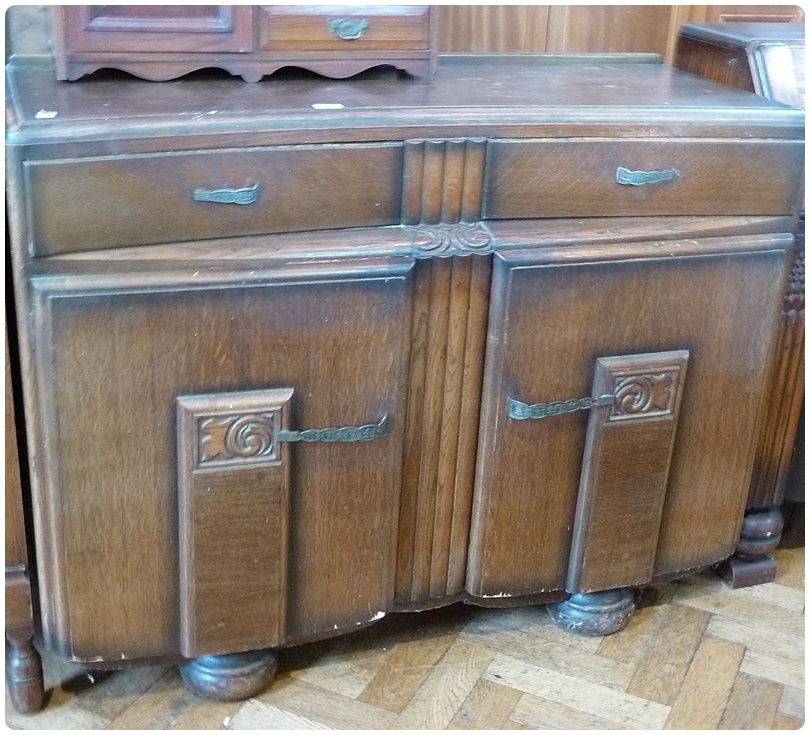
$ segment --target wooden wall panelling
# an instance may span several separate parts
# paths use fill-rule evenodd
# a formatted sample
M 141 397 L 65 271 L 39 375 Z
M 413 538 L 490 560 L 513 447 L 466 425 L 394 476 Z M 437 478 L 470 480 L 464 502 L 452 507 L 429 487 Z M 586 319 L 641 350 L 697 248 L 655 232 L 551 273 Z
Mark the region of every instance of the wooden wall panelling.
M 456 5 L 440 5 L 439 14 L 439 48 L 441 52 L 489 52 L 512 53 L 542 53 L 546 51 L 549 11 L 550 6 L 544 5 Z
M 672 6 L 656 5 L 635 5 L 631 6 L 609 5 L 552 5 L 550 9 L 546 51 L 551 53 L 622 52 L 650 52 L 664 54 L 667 48 L 668 32 L 672 15 Z
M 798 6 L 772 6 L 634 5 L 441 5 L 439 18 L 440 52 L 554 53 L 619 52 L 649 52 L 661 54 L 667 64 L 673 62 L 679 27 L 684 23 L 706 21 L 753 21 L 804 22 L 804 11 Z

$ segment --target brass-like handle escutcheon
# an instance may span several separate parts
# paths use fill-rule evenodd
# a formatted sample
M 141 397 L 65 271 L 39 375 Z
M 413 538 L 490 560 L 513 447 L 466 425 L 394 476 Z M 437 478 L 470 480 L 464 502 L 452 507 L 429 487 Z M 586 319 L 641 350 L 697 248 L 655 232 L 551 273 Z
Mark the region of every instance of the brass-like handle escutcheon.
M 616 173 L 616 182 L 623 185 L 640 186 L 649 184 L 666 183 L 671 183 L 676 181 L 680 178 L 681 174 L 677 169 L 669 169 L 658 171 L 633 171 L 624 167 L 618 167 Z
M 368 19 L 342 18 L 336 18 L 332 19 L 327 19 L 327 21 L 330 33 L 337 36 L 343 40 L 349 41 L 358 39 L 368 31 L 369 23 Z
M 237 189 L 227 188 L 209 190 L 199 189 L 193 192 L 193 201 L 246 205 L 254 203 L 258 200 L 260 192 L 260 185 L 257 183 L 252 186 Z

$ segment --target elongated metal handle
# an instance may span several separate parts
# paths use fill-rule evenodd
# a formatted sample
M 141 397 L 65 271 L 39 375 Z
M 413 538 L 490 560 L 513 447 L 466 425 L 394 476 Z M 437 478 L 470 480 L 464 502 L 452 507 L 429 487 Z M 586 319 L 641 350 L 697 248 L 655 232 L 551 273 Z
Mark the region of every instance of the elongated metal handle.
M 366 33 L 370 22 L 366 19 L 344 18 L 337 18 L 335 19 L 327 19 L 328 26 L 331 33 L 337 36 L 343 40 L 349 41 L 358 39 Z
M 680 178 L 681 174 L 676 168 L 658 171 L 633 171 L 623 167 L 619 167 L 616 172 L 616 182 L 623 185 L 640 186 L 649 184 L 664 183 L 670 183 L 675 181 Z
M 546 418 L 566 413 L 589 409 L 595 406 L 612 405 L 616 400 L 614 395 L 606 394 L 595 398 L 591 397 L 554 402 L 546 404 L 538 404 L 528 405 L 512 398 L 508 398 L 508 417 L 518 420 Z
M 252 186 L 238 189 L 226 188 L 209 190 L 199 189 L 194 191 L 193 196 L 194 201 L 247 205 L 257 201 L 260 193 L 260 185 L 257 183 Z
M 280 430 L 275 433 L 276 442 L 349 442 L 370 441 L 386 435 L 388 428 L 388 418 L 387 414 L 376 424 L 372 424 L 356 427 L 350 427 L 315 429 L 299 431 Z

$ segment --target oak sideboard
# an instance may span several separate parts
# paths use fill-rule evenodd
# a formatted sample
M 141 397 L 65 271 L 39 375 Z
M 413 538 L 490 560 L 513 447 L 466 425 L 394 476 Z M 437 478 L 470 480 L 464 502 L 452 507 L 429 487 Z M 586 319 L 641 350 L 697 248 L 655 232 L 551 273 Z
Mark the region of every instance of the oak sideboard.
M 803 425 L 804 383 L 805 284 L 804 279 L 804 207 L 797 226 L 789 282 L 784 296 L 780 330 L 775 349 L 775 363 L 757 445 L 746 514 L 737 551 L 723 566 L 724 577 L 734 587 L 773 581 L 776 575 L 776 561 L 768 554 L 784 540 L 804 535 L 804 481 L 788 481 L 792 474 L 803 478 L 803 439 L 799 429 Z M 674 65 L 686 71 L 753 92 L 786 104 L 805 109 L 805 26 L 797 23 L 691 23 L 683 25 L 678 41 Z M 783 507 L 788 510 L 786 525 Z
M 78 82 L 59 82 L 48 64 L 7 67 L 7 190 L 43 645 L 96 669 L 173 659 L 194 691 L 218 698 L 245 698 L 269 684 L 278 649 L 355 630 L 392 612 L 415 611 L 460 601 L 481 605 L 547 604 L 555 620 L 576 633 L 607 634 L 624 626 L 634 607 L 634 590 L 714 565 L 731 555 L 739 538 L 785 284 L 803 165 L 803 111 L 664 66 L 649 55 L 440 57 L 435 76 L 418 78 L 379 68 L 342 82 L 288 71 L 252 85 L 213 71 L 155 84 L 110 71 Z M 16 636 L 17 661 L 35 659 L 30 639 Z

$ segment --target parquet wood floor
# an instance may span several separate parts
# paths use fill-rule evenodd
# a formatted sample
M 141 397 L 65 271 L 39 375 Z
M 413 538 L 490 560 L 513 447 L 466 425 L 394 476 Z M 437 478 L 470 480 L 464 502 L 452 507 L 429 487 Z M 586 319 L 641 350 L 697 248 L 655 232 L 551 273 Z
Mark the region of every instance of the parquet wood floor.
M 604 638 L 582 638 L 558 630 L 541 607 L 500 610 L 456 606 L 417 614 L 392 615 L 376 625 L 352 635 L 282 652 L 279 676 L 265 693 L 244 703 L 218 703 L 197 699 L 186 690 L 174 667 L 154 667 L 112 672 L 88 672 L 48 655 L 44 660 L 50 700 L 42 713 L 24 718 L 6 706 L 6 723 L 13 729 L 712 729 L 796 729 L 804 722 L 804 549 L 778 550 L 779 574 L 775 583 L 732 591 L 710 572 L 660 587 L 623 632 Z

